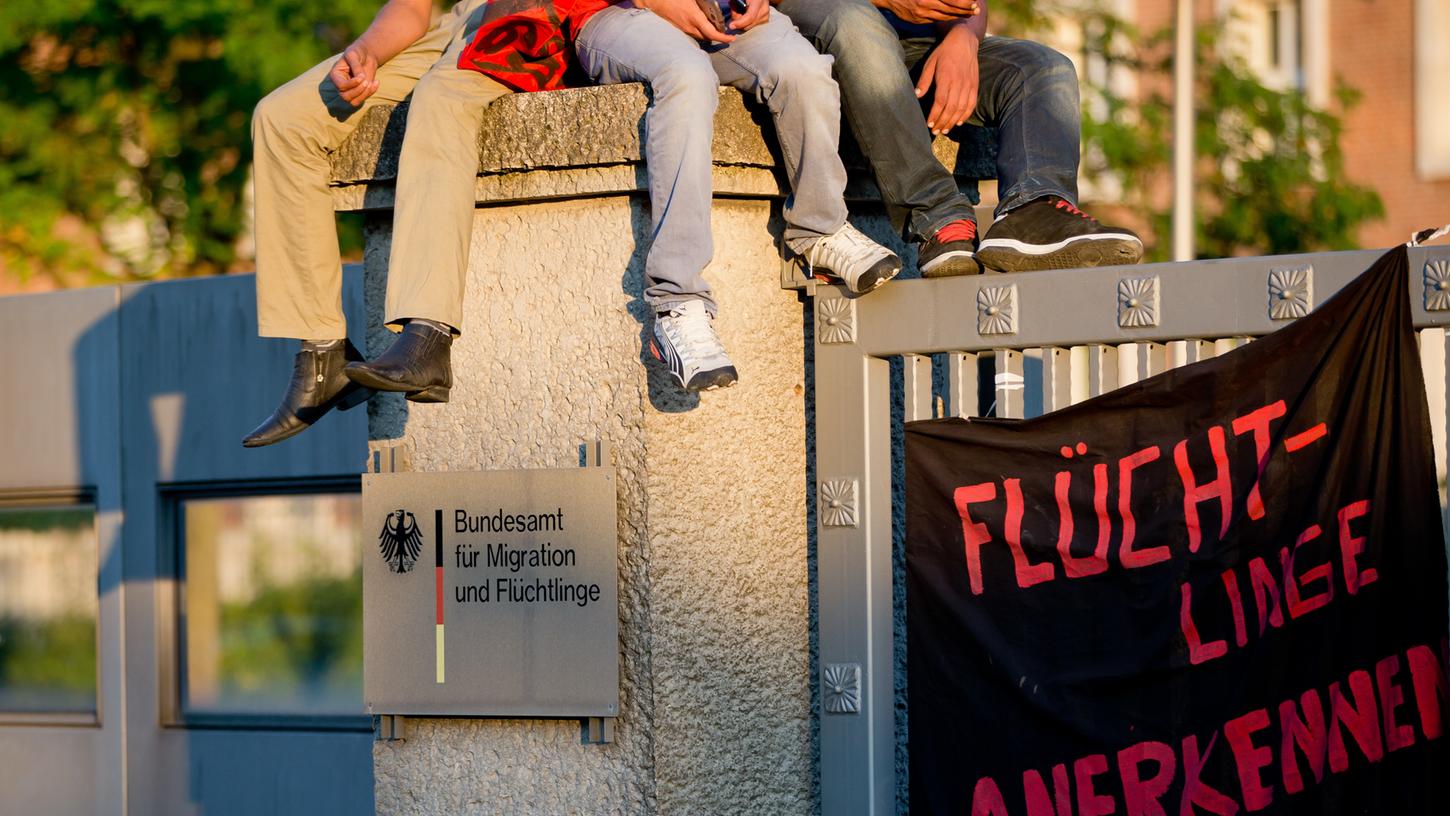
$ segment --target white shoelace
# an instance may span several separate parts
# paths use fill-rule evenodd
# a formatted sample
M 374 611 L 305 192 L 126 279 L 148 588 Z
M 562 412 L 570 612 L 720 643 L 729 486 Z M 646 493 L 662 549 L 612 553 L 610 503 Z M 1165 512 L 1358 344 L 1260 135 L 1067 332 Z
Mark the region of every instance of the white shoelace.
M 671 311 L 674 318 L 667 323 L 666 330 L 672 335 L 671 340 L 681 353 L 689 356 L 697 364 L 712 357 L 724 355 L 723 346 L 712 326 L 710 317 L 703 304 L 697 301 L 693 301 L 674 307 Z
M 863 264 L 867 268 L 886 253 L 886 249 L 873 241 L 848 222 L 831 235 L 822 237 L 806 252 L 807 261 L 813 266 L 819 266 L 842 277 L 858 275 L 866 269 L 854 267 Z

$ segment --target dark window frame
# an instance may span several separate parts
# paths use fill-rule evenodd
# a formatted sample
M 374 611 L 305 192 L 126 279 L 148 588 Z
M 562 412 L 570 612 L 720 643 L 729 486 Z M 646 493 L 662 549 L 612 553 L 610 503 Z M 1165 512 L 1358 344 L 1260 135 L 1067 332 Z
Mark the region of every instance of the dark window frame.
M 158 640 L 162 727 L 196 730 L 350 732 L 372 732 L 372 716 L 362 712 L 356 715 L 315 715 L 291 713 L 212 713 L 187 711 L 184 704 L 186 687 L 185 541 L 182 505 L 189 500 L 356 493 L 361 494 L 361 474 L 301 478 L 164 483 L 157 486 L 159 532 L 164 537 L 158 550 L 158 575 L 171 581 L 172 591 L 158 593 L 158 623 L 162 629 Z
M 93 711 L 87 712 L 43 711 L 19 711 L 0 708 L 0 727 L 24 726 L 100 728 L 102 724 L 103 687 L 101 597 L 100 579 L 101 567 L 101 542 L 100 513 L 96 489 L 91 486 L 80 487 L 0 489 L 0 510 L 87 509 L 91 512 L 91 526 L 96 564 L 94 583 L 96 603 L 95 632 L 95 682 Z

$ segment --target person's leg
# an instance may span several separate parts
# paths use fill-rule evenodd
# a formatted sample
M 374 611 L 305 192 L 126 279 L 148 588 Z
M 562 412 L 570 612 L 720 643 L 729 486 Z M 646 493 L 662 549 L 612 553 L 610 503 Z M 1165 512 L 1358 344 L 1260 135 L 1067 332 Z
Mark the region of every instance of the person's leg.
M 458 60 L 472 33 L 472 26 L 458 26 L 449 47 L 417 84 L 412 94 L 399 164 L 384 320 L 389 327 L 399 331 L 408 320 L 429 320 L 461 330 L 464 291 L 476 199 L 476 182 L 479 165 L 479 133 L 485 107 L 510 90 L 480 72 L 458 68 Z
M 818 49 L 831 55 L 847 121 L 873 171 L 894 220 L 904 221 L 908 236 L 914 240 L 927 240 L 943 227 L 957 220 L 974 219 L 973 207 L 956 186 L 955 179 L 932 153 L 932 138 L 919 105 L 896 31 L 868 0 L 781 0 L 778 7 Z
M 469 13 L 455 27 L 454 36 L 446 51 L 419 81 L 412 94 L 399 165 L 384 320 L 388 327 L 401 333 L 391 346 L 374 360 L 348 364 L 345 374 L 356 383 L 379 390 L 405 393 L 414 402 L 447 402 L 452 383 L 450 351 L 453 336 L 461 327 L 479 160 L 479 134 L 485 107 L 510 90 L 484 74 L 458 67 L 459 56 L 475 32 L 477 2 L 459 5 Z
M 342 100 L 327 74 L 338 57 L 332 57 L 266 96 L 256 107 L 252 120 L 258 328 L 260 336 L 323 340 L 343 338 L 347 332 L 341 306 L 341 270 L 334 210 L 329 186 L 330 153 L 348 137 L 368 110 L 380 104 L 393 104 L 403 100 L 448 43 L 449 30 L 437 24 L 422 39 L 377 70 L 379 89 L 358 108 Z
M 681 387 L 692 392 L 732 386 L 739 377 L 712 325 L 716 307 L 702 272 L 712 257 L 711 216 L 712 197 L 711 152 L 714 113 L 718 102 L 719 79 L 700 45 L 658 16 L 645 10 L 612 6 L 597 13 L 584 27 L 575 43 L 581 64 L 594 81 L 604 84 L 638 81 L 648 83 L 651 101 L 646 113 L 644 150 L 649 176 L 653 240 L 646 258 L 644 298 L 656 315 L 648 351 L 664 365 Z
M 818 53 L 786 16 L 773 9 L 765 22 L 741 34 L 726 47 L 710 50 L 711 59 L 720 80 L 756 97 L 770 110 L 792 192 L 784 207 L 785 245 L 802 259 L 813 274 L 826 273 L 845 282 L 853 292 L 864 293 L 894 277 L 900 271 L 900 259 L 847 224 L 844 197 L 847 173 L 839 155 L 840 108 L 837 84 L 831 77 L 832 57 Z
M 831 75 L 832 58 L 817 52 L 785 15 L 772 9 L 767 21 L 740 35 L 726 47 L 711 52 L 710 57 L 720 81 L 752 95 L 770 110 L 792 192 L 784 207 L 785 243 L 792 251 L 801 252 L 817 238 L 833 233 L 845 223 L 848 212 L 843 198 L 847 177 L 838 152 L 841 119 L 838 87 Z
M 985 39 L 978 48 L 979 80 L 978 103 L 970 123 L 998 128 L 998 215 L 1044 196 L 1056 196 L 1076 205 L 1081 123 L 1078 79 L 1072 62 L 1065 56 L 1039 43 L 995 36 Z
M 689 301 L 702 301 L 711 315 L 717 310 L 703 272 L 713 255 L 710 212 L 712 203 L 711 150 L 714 117 L 720 84 L 710 59 L 699 44 L 653 13 L 641 9 L 613 6 L 594 14 L 575 41 L 580 63 L 592 79 L 600 84 L 643 81 L 649 85 L 650 104 L 646 113 L 645 156 L 648 168 L 651 206 L 651 244 L 645 261 L 645 300 L 657 314 Z
M 345 410 L 363 402 L 372 392 L 351 382 L 344 373 L 345 366 L 363 358 L 347 339 L 341 300 L 341 268 L 332 198 L 328 187 L 331 152 L 349 136 L 369 108 L 402 100 L 446 46 L 450 33 L 444 20 L 435 24 L 422 39 L 377 69 L 378 90 L 357 108 L 342 100 L 327 75 L 338 57 L 332 57 L 263 98 L 253 116 L 257 310 L 259 334 L 265 337 L 291 337 L 305 341 L 295 357 L 293 373 L 278 409 L 242 440 L 245 447 L 269 446 L 301 433 L 335 407 Z
M 980 78 L 978 105 L 969 123 L 998 127 L 998 202 L 994 224 L 982 241 L 979 256 L 986 266 L 1009 271 L 1138 263 L 1142 255 L 1142 242 L 1131 230 L 1103 225 L 1077 208 L 1077 177 L 1080 154 L 1080 108 L 1078 83 L 1074 67 L 1067 57 L 1039 43 L 991 36 L 982 42 L 978 55 Z

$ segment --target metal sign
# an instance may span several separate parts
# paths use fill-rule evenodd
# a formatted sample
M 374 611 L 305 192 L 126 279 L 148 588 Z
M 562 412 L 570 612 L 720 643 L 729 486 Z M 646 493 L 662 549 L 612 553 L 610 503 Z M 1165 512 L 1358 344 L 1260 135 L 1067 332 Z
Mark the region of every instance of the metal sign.
M 614 717 L 619 709 L 616 482 L 613 468 L 593 467 L 561 470 L 364 474 L 364 697 L 369 713 L 453 716 Z

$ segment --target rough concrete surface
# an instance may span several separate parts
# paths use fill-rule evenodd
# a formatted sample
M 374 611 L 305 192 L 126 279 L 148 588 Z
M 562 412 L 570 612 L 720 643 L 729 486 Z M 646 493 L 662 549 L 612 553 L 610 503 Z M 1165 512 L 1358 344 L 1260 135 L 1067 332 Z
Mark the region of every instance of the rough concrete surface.
M 479 135 L 480 173 L 491 174 L 550 168 L 574 168 L 640 162 L 642 154 L 642 121 L 647 102 L 644 85 L 632 83 L 543 93 L 510 94 L 494 102 L 485 113 Z M 395 178 L 407 111 L 406 101 L 398 106 L 376 106 L 365 115 L 354 134 L 333 156 L 332 171 L 335 184 Z M 773 167 L 776 162 L 760 123 L 751 118 L 760 114 L 747 110 L 741 92 L 722 88 L 715 124 L 713 155 L 719 163 Z
M 644 396 L 637 358 L 638 324 L 628 310 L 632 295 L 624 284 L 631 268 L 633 215 L 629 199 L 618 198 L 488 209 L 476 215 L 462 337 L 453 346 L 455 381 L 449 404 L 379 403 L 371 415 L 373 437 L 403 437 L 412 447 L 414 469 L 426 471 L 578 466 L 577 444 L 598 435 L 612 443 L 619 488 L 621 708 L 612 745 L 581 745 L 578 721 L 409 720 L 406 742 L 376 744 L 374 768 L 379 814 L 631 814 L 656 812 L 649 633 L 649 543 L 646 527 Z M 375 316 L 387 263 L 388 230 L 381 224 L 370 232 L 368 256 L 369 304 Z M 568 235 L 612 235 L 622 240 L 571 241 Z M 375 355 L 390 338 L 372 335 L 369 352 Z
M 647 174 L 643 164 L 618 164 L 609 166 L 574 168 L 555 168 L 490 175 L 482 174 L 476 179 L 475 202 L 494 204 L 595 196 L 648 191 Z M 763 198 L 783 196 L 783 182 L 772 168 L 717 165 L 712 179 L 716 195 Z M 338 185 L 331 188 L 335 211 L 374 211 L 391 210 L 395 200 L 395 185 L 388 183 Z M 880 199 L 873 182 L 848 187 L 847 198 Z
M 504 96 L 488 107 L 479 133 L 479 203 L 626 192 L 644 189 L 642 173 L 607 171 L 642 168 L 643 117 L 648 103 L 647 91 L 638 83 Z M 389 208 L 407 116 L 406 102 L 396 106 L 379 106 L 368 111 L 351 137 L 332 156 L 332 175 L 337 210 Z M 779 163 L 769 115 L 762 105 L 733 88 L 721 88 L 711 153 L 717 166 L 779 171 Z M 969 127 L 959 129 L 952 138 L 938 137 L 932 145 L 939 160 L 963 181 L 995 177 L 996 131 Z M 748 182 L 748 189 L 716 188 L 727 194 L 785 194 L 784 180 L 776 173 L 772 175 L 734 173 L 716 182 Z M 842 153 L 854 177 L 853 196 L 877 198 L 874 185 L 860 183 L 871 176 L 867 164 L 847 138 Z
M 481 208 L 476 215 L 462 338 L 454 346 L 455 385 L 450 404 L 422 406 L 375 399 L 370 417 L 373 437 L 408 440 L 418 471 L 575 466 L 578 444 L 599 434 L 611 442 L 619 478 L 622 711 L 612 746 L 581 746 L 577 721 L 409 720 L 407 741 L 375 747 L 376 793 L 379 813 L 638 814 L 800 814 L 815 808 L 805 505 L 805 444 L 802 307 L 795 293 L 780 291 L 769 201 L 717 201 L 714 229 L 719 259 L 708 272 L 721 303 L 720 332 L 742 373 L 738 387 L 696 397 L 680 394 L 662 371 L 641 363 L 641 341 L 650 324 L 640 298 L 648 208 L 637 196 Z M 378 216 L 368 231 L 368 299 L 376 327 L 388 255 L 387 219 Z M 391 339 L 385 330 L 370 337 L 374 355 Z
M 719 331 L 741 374 L 739 385 L 686 401 L 673 387 L 657 388 L 656 408 L 645 413 L 653 617 L 656 771 L 661 814 L 809 813 L 812 809 L 812 733 L 808 653 L 809 623 L 804 483 L 805 455 L 802 309 L 796 295 L 779 290 L 777 257 L 768 228 L 769 206 L 762 202 L 716 202 L 714 218 L 717 254 L 710 271 L 720 304 Z
M 641 351 L 652 321 L 641 295 L 649 216 L 638 131 L 646 100 L 639 85 L 506 97 L 491 108 L 481 143 L 482 159 L 462 334 L 453 347 L 455 385 L 447 405 L 413 405 L 392 394 L 370 402 L 371 437 L 407 441 L 415 470 L 576 467 L 579 444 L 600 437 L 610 442 L 619 485 L 621 711 L 612 745 L 581 745 L 577 720 L 409 720 L 406 741 L 374 746 L 377 809 L 386 814 L 799 814 L 818 809 L 816 655 L 811 594 L 813 474 L 807 471 L 810 309 L 781 288 L 779 176 L 760 126 L 737 91 L 724 90 L 716 126 L 714 235 L 717 259 L 707 271 L 721 308 L 717 327 L 741 374 L 740 384 L 726 391 L 686 396 Z M 380 324 L 390 247 L 391 186 L 404 116 L 402 110 L 375 112 L 334 161 L 338 209 L 370 209 L 366 248 L 369 355 L 379 354 L 393 338 Z M 914 262 L 877 204 L 853 204 L 857 226 L 902 254 L 911 276 Z M 866 172 L 852 172 L 848 198 L 879 200 Z M 938 139 L 939 157 L 968 179 L 954 143 Z M 974 161 L 984 169 L 995 151 L 989 140 Z M 540 116 L 570 127 L 540 126 Z

